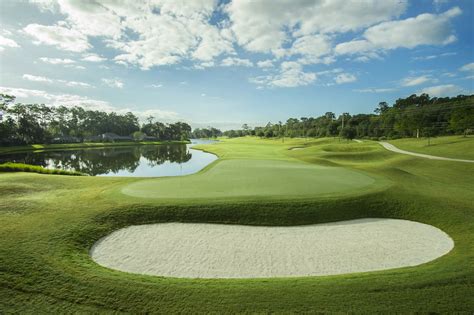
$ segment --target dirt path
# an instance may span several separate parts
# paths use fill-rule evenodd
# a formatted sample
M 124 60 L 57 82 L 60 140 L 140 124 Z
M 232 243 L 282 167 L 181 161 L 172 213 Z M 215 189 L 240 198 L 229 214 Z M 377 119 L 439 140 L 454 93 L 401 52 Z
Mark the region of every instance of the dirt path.
M 461 162 L 474 163 L 474 160 L 456 159 L 452 158 L 442 157 L 424 154 L 407 151 L 400 149 L 393 145 L 387 142 L 379 142 L 384 148 L 390 151 L 402 154 L 410 155 L 429 159 L 436 160 L 450 161 Z

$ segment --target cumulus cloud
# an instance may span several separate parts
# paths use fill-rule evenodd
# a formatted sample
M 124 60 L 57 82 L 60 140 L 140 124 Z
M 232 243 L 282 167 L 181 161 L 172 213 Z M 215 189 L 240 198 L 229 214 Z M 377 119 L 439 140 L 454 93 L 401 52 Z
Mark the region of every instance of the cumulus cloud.
M 261 68 L 265 69 L 266 68 L 270 68 L 274 67 L 274 65 L 272 61 L 273 60 L 265 60 L 261 61 L 258 61 L 257 64 L 258 67 Z
M 253 66 L 253 64 L 250 60 L 246 59 L 235 58 L 233 57 L 229 57 L 222 60 L 221 65 L 222 66 L 227 66 L 225 67 L 232 66 L 240 66 L 249 67 Z
M 67 26 L 65 22 L 61 22 L 52 26 L 48 26 L 37 24 L 29 24 L 22 30 L 27 34 L 35 38 L 34 43 L 38 45 L 40 44 L 51 45 L 63 50 L 75 52 L 82 52 L 88 50 L 91 46 L 88 41 L 87 36 L 80 32 Z
M 462 92 L 464 90 L 458 86 L 452 84 L 448 84 L 446 85 L 440 85 L 428 87 L 425 88 L 420 91 L 419 94 L 424 93 L 428 94 L 431 96 L 439 97 L 442 96 L 453 96 L 458 94 Z
M 298 37 L 320 33 L 332 33 L 354 31 L 397 16 L 404 12 L 406 8 L 406 1 L 391 0 L 385 1 L 378 1 L 374 0 L 349 2 L 343 0 L 323 1 L 298 1 L 272 0 L 250 1 L 231 1 L 224 10 L 229 15 L 230 27 L 234 34 L 238 43 L 250 51 L 257 52 L 272 52 L 278 54 L 284 43 Z
M 83 61 L 94 62 L 101 62 L 107 60 L 107 58 L 105 58 L 96 54 L 90 53 L 89 54 L 85 54 L 82 59 Z
M 375 50 L 389 50 L 399 48 L 413 48 L 420 45 L 445 45 L 454 42 L 456 38 L 450 26 L 450 19 L 462 13 L 458 7 L 455 7 L 441 14 L 421 14 L 416 17 L 403 20 L 383 22 L 367 29 L 363 34 L 364 39 L 355 40 L 338 44 L 335 48 L 335 52 L 340 55 L 347 54 L 355 54 Z
M 353 82 L 357 80 L 357 78 L 355 75 L 348 73 L 341 73 L 334 78 L 334 80 L 336 83 L 337 84 L 341 84 Z
M 255 77 L 250 79 L 250 82 L 254 83 L 260 86 L 266 85 L 272 87 L 290 87 L 305 86 L 310 84 L 316 80 L 316 73 L 303 71 L 303 66 L 299 63 L 291 61 L 286 61 L 281 64 L 279 74 Z
M 101 81 L 106 85 L 113 88 L 122 88 L 124 87 L 124 83 L 121 80 L 117 79 L 112 79 L 102 78 Z

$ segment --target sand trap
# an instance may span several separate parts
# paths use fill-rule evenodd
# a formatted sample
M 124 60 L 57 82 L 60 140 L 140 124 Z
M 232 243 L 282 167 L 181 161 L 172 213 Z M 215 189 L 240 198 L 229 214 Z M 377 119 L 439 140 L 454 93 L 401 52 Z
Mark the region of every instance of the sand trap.
M 297 150 L 301 150 L 306 148 L 304 147 L 295 147 L 288 149 L 292 151 Z
M 199 278 L 249 278 L 328 275 L 371 271 L 418 265 L 435 259 L 449 252 L 454 246 L 452 239 L 444 232 L 432 226 L 411 221 L 390 219 L 363 219 L 324 224 L 288 227 L 261 227 L 237 225 L 172 223 L 132 226 L 116 231 L 97 242 L 91 250 L 92 259 L 102 266 L 133 273 L 174 277 Z

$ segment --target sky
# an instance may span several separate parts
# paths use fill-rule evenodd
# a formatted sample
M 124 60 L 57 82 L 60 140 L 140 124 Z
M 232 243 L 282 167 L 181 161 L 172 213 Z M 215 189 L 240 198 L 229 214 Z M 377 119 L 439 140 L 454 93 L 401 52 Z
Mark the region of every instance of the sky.
M 0 5 L 0 93 L 14 94 L 19 102 L 71 106 L 78 105 L 90 109 L 123 112 L 132 111 L 143 120 L 150 115 L 163 122 L 185 121 L 196 127 L 212 126 L 223 129 L 238 128 L 244 123 L 254 126 L 288 119 L 321 115 L 327 112 L 371 113 L 380 101 L 392 103 L 398 98 L 426 92 L 431 96 L 454 96 L 460 94 L 474 94 L 474 0 L 383 0 L 239 0 L 227 1 L 205 0 L 1 0 Z

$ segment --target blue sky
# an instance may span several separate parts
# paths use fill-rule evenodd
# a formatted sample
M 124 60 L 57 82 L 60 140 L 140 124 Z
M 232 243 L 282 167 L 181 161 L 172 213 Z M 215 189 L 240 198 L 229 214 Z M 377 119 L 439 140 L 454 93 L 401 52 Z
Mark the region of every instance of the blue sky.
M 142 118 L 152 115 L 163 122 L 185 121 L 196 127 L 211 125 L 224 129 L 238 127 L 243 123 L 254 125 L 285 120 L 290 117 L 317 116 L 327 112 L 371 113 L 379 101 L 393 102 L 397 98 L 424 92 L 434 96 L 449 96 L 474 93 L 474 1 L 428 0 L 306 1 L 274 0 L 217 2 L 213 0 L 175 1 L 158 0 L 136 1 L 7 0 L 0 3 L 0 92 L 17 95 L 18 101 L 70 106 L 79 105 L 88 108 L 122 112 L 132 111 Z

